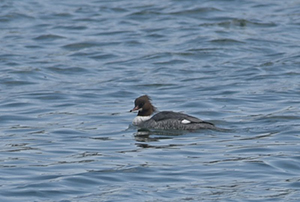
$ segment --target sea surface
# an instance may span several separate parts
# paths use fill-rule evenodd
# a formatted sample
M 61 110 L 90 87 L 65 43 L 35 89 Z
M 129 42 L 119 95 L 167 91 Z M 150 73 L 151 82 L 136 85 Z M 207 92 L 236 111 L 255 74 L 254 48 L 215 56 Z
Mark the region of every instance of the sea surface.
M 243 202 L 266 201 L 300 201 L 300 1 L 256 0 L 154 0 L 150 1 L 130 0 L 53 0 L 49 1 L 29 0 L 0 0 L 0 201 L 7 202 L 29 201 L 40 202 L 99 202 L 130 201 L 145 202 L 188 201 L 239 201 Z M 150 95 L 153 103 L 160 111 L 169 110 L 184 112 L 210 122 L 226 130 L 172 131 L 158 131 L 142 132 L 130 124 L 137 114 L 128 112 L 133 108 L 134 99 L 145 94 Z

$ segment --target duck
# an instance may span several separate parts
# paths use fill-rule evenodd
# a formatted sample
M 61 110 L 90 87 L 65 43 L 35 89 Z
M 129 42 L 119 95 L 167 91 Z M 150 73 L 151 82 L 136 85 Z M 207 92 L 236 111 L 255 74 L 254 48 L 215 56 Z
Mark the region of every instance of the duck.
M 192 131 L 202 129 L 217 129 L 217 127 L 212 123 L 205 121 L 193 116 L 179 112 L 167 111 L 163 111 L 159 112 L 152 116 L 152 114 L 158 110 L 153 106 L 151 102 L 151 98 L 147 95 L 143 95 L 135 99 L 134 104 L 134 108 L 129 112 L 138 112 L 137 116 L 133 119 L 132 124 L 140 128 L 148 129 L 171 130 L 183 130 Z

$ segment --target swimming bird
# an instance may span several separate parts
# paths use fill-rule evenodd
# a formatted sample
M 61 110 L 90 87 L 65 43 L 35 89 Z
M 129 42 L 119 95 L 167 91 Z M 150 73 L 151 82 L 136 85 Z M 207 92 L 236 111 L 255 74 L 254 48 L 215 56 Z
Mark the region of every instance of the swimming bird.
M 141 128 L 152 129 L 175 130 L 187 130 L 210 129 L 218 129 L 213 123 L 207 122 L 193 116 L 188 115 L 183 113 L 170 111 L 163 111 L 156 114 L 151 117 L 151 116 L 157 109 L 152 105 L 150 97 L 146 95 L 144 95 L 135 99 L 134 104 L 134 108 L 129 112 L 138 111 L 137 115 L 133 120 L 132 124 Z

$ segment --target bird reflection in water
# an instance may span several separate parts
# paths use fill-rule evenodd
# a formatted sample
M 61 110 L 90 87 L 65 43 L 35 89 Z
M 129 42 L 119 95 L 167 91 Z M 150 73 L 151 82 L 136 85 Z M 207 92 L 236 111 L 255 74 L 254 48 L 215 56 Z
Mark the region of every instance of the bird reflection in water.
M 160 146 L 152 146 L 148 144 L 146 144 L 146 142 L 148 143 L 153 142 L 157 142 L 164 139 L 172 139 L 176 136 L 182 135 L 186 133 L 186 131 L 180 131 L 176 130 L 172 131 L 160 130 L 154 130 L 142 129 L 138 129 L 136 133 L 134 134 L 135 140 L 139 143 L 136 143 L 137 146 L 145 148 L 156 147 L 154 148 L 170 147 L 170 145 Z M 175 146 L 174 144 L 173 146 Z

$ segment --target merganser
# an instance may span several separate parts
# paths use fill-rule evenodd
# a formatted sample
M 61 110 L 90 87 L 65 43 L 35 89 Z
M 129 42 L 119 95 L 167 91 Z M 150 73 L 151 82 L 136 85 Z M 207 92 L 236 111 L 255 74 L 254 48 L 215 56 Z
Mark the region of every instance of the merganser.
M 213 124 L 209 122 L 204 121 L 195 117 L 182 113 L 170 111 L 163 111 L 158 113 L 151 117 L 151 116 L 157 109 L 151 104 L 151 100 L 149 96 L 144 95 L 135 99 L 134 104 L 134 108 L 129 112 L 138 111 L 137 115 L 133 120 L 132 124 L 141 128 L 152 129 L 156 129 L 171 130 L 169 129 L 178 130 L 187 130 L 210 129 L 217 129 L 217 127 Z

